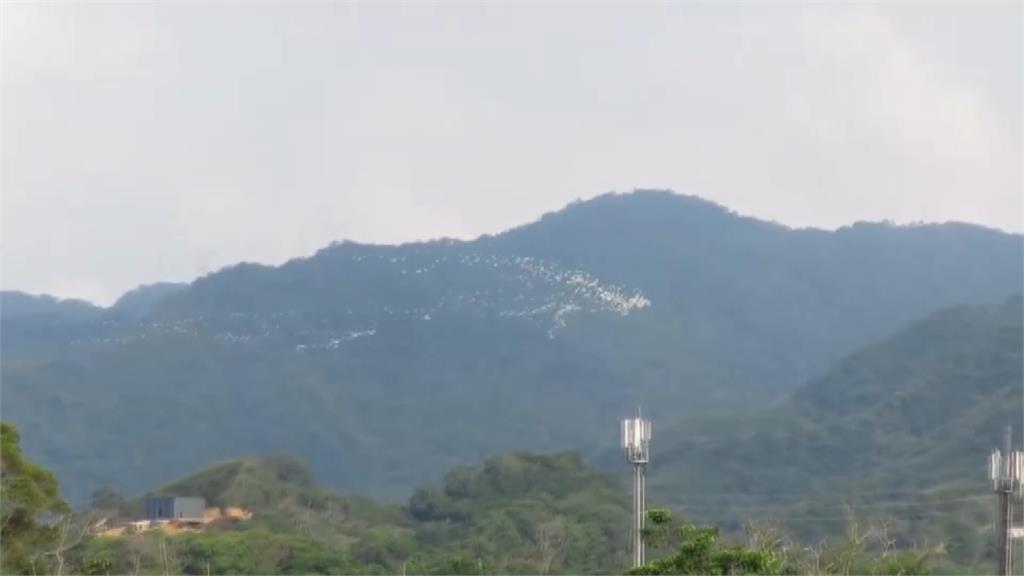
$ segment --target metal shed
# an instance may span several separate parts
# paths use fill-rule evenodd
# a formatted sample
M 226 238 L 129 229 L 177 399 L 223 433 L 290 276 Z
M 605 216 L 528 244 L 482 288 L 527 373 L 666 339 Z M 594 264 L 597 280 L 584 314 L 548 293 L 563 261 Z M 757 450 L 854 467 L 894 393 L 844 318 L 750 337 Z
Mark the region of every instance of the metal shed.
M 157 497 L 149 497 L 144 499 L 144 517 L 149 520 L 177 520 L 194 522 L 203 520 L 206 499 L 197 497 L 159 496 Z

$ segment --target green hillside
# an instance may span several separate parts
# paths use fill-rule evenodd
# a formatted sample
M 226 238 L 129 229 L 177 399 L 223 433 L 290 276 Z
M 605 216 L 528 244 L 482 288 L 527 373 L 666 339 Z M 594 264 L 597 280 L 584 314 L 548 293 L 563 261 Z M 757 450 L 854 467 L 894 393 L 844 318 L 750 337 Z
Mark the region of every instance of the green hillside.
M 652 491 L 694 517 L 735 526 L 752 518 L 783 520 L 800 535 L 837 533 L 847 521 L 846 504 L 866 517 L 893 517 L 893 531 L 903 542 L 936 543 L 952 539 L 952 557 L 968 566 L 985 556 L 983 530 L 992 518 L 985 464 L 988 452 L 1000 445 L 1003 427 L 1014 424 L 1019 439 L 1024 405 L 1021 298 L 1017 296 L 998 304 L 945 309 L 913 323 L 893 335 L 852 354 L 802 387 L 784 405 L 747 417 L 697 420 L 660 433 Z
M 409 502 L 409 512 L 417 523 L 415 540 L 431 554 L 485 559 L 489 570 L 504 573 L 614 572 L 624 565 L 628 508 L 627 495 L 617 483 L 589 469 L 575 453 L 544 455 L 516 453 L 486 461 L 482 466 L 454 468 L 446 477 L 443 488 L 418 489 Z
M 347 546 L 352 540 L 372 527 L 399 530 L 408 529 L 408 517 L 397 507 L 377 504 L 366 496 L 337 494 L 319 487 L 305 463 L 287 455 L 260 459 L 237 459 L 220 463 L 152 491 L 152 495 L 183 495 L 204 497 L 210 506 L 240 506 L 254 513 L 254 517 L 246 526 L 264 528 L 270 531 L 292 533 L 313 537 L 322 543 L 334 546 Z
M 577 453 L 513 453 L 450 470 L 443 483 L 419 488 L 405 505 L 380 504 L 364 497 L 338 494 L 318 487 L 303 462 L 289 456 L 227 460 L 152 490 L 148 494 L 204 497 L 211 506 L 246 508 L 251 518 L 214 520 L 200 531 L 126 530 L 124 522 L 140 518 L 142 496 L 126 499 L 106 489 L 95 494 L 90 510 L 80 510 L 70 525 L 85 527 L 101 519 L 119 532 L 75 537 L 64 553 L 65 568 L 75 573 L 290 574 L 388 574 L 619 573 L 628 564 L 625 546 L 628 522 L 627 493 L 618 482 L 587 467 Z M 701 520 L 684 509 L 677 528 L 652 538 L 650 574 L 695 565 L 761 566 L 755 573 L 817 574 L 818 560 L 840 573 L 915 574 L 927 566 L 958 573 L 991 570 L 991 534 L 979 535 L 971 523 L 945 520 L 931 531 L 945 540 L 926 542 L 905 540 L 905 527 L 914 523 L 913 510 L 892 510 L 891 520 L 859 510 L 856 524 L 846 523 L 845 530 L 830 532 L 821 527 L 803 540 L 792 540 L 776 527 L 756 523 L 753 530 L 718 538 L 715 526 L 694 527 L 688 523 Z M 30 554 L 36 568 L 53 567 L 53 558 Z M 669 518 L 668 512 L 654 510 L 651 518 Z M 800 541 L 821 547 L 819 557 Z M 852 539 L 851 534 L 869 534 L 869 540 Z M 809 509 L 815 509 L 814 498 L 808 497 Z M 5 506 L 12 494 L 4 490 Z M 966 562 L 958 557 L 973 554 Z
M 960 223 L 906 227 L 864 223 L 834 231 L 795 229 L 740 216 L 704 200 L 663 192 L 608 195 L 572 205 L 521 228 L 467 242 L 438 241 L 389 247 L 341 243 L 277 267 L 241 263 L 180 286 L 144 289 L 96 317 L 18 316 L 1 309 L 3 414 L 25 431 L 26 451 L 53 468 L 76 503 L 102 485 L 133 493 L 211 462 L 246 454 L 292 453 L 306 461 L 327 486 L 396 499 L 406 498 L 415 486 L 438 480 L 450 467 L 512 450 L 579 450 L 589 459 L 616 445 L 616 421 L 642 401 L 657 423 L 672 422 L 715 411 L 747 411 L 782 401 L 799 385 L 855 350 L 940 307 L 997 300 L 1020 291 L 1024 250 L 1021 237 Z
M 450 470 L 442 484 L 419 488 L 406 505 L 379 505 L 367 499 L 341 495 L 317 487 L 303 464 L 291 457 L 227 460 L 154 490 L 151 494 L 204 496 L 211 505 L 245 507 L 254 514 L 250 519 L 209 523 L 202 531 L 167 533 L 159 530 L 88 536 L 66 553 L 67 566 L 86 574 L 124 573 L 241 574 L 479 574 L 622 573 L 628 561 L 625 546 L 628 517 L 626 492 L 617 482 L 588 468 L 576 453 L 547 454 L 513 453 Z M 819 565 L 844 574 L 917 574 L 931 565 L 944 566 L 945 552 L 900 543 L 884 552 L 877 541 L 855 541 L 840 534 L 829 535 L 818 559 L 795 540 L 777 540 L 763 527 L 742 536 L 720 538 L 714 526 L 693 527 L 684 515 L 681 523 L 652 538 L 648 569 L 636 573 L 675 573 L 676 569 L 706 571 L 694 566 L 735 566 L 743 573 L 819 574 Z M 138 518 L 140 498 L 125 501 L 108 492 L 98 495 L 93 510 L 80 512 L 81 517 L 114 519 L 108 504 L 117 503 L 121 520 Z M 667 510 L 651 511 L 657 525 L 671 517 Z M 821 534 L 812 543 L 824 542 L 827 535 Z
M 250 520 L 171 538 L 176 570 L 195 573 L 204 571 L 204 562 L 211 562 L 211 572 L 280 573 L 311 571 L 355 573 L 394 573 L 404 568 L 411 573 L 612 573 L 623 567 L 628 499 L 618 484 L 586 467 L 578 455 L 571 453 L 544 455 L 515 453 L 451 470 L 442 485 L 419 488 L 406 505 L 381 505 L 362 497 L 344 496 L 317 487 L 304 464 L 290 457 L 233 460 L 220 463 L 152 491 L 159 494 L 202 496 L 212 505 L 245 507 L 254 514 Z M 94 539 L 75 553 L 82 566 L 101 557 L 111 560 L 111 572 L 130 571 L 131 549 L 147 550 L 142 571 L 162 569 L 163 557 L 155 555 L 158 533 Z M 277 563 L 271 563 L 264 548 L 277 549 Z M 239 551 L 248 551 L 253 556 L 246 564 Z M 139 500 L 131 500 L 125 509 L 137 509 Z

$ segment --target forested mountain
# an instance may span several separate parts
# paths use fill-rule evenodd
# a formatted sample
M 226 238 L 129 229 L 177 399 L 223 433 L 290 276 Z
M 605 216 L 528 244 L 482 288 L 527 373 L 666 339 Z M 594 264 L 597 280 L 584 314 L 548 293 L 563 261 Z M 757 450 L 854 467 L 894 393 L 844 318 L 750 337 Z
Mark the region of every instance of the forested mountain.
M 998 304 L 947 308 L 914 322 L 893 335 L 856 351 L 798 389 L 786 404 L 751 416 L 692 420 L 662 433 L 654 458 L 653 494 L 682 508 L 693 518 L 735 525 L 757 518 L 783 520 L 804 535 L 835 533 L 846 521 L 846 504 L 863 516 L 893 517 L 892 535 L 919 544 L 950 540 L 949 553 L 963 565 L 974 565 L 983 552 L 985 528 L 992 519 L 986 464 L 987 453 L 1001 446 L 1003 427 L 1014 425 L 1018 440 L 1024 419 L 1024 398 L 1022 302 L 1019 294 Z
M 54 469 L 75 501 L 103 484 L 134 492 L 208 462 L 244 454 L 293 453 L 310 462 L 318 477 L 330 486 L 401 497 L 455 465 L 504 451 L 576 449 L 593 456 L 616 444 L 616 420 L 640 402 L 659 425 L 712 410 L 751 410 L 780 402 L 800 385 L 852 351 L 939 307 L 999 300 L 1021 289 L 1022 237 L 962 224 L 907 226 L 859 224 L 833 232 L 793 229 L 740 216 L 707 201 L 665 192 L 640 192 L 579 202 L 521 228 L 471 241 L 438 241 L 397 246 L 337 244 L 278 267 L 242 263 L 165 292 L 125 315 L 112 308 L 88 318 L 10 316 L 3 305 L 3 415 L 25 431 L 25 451 Z

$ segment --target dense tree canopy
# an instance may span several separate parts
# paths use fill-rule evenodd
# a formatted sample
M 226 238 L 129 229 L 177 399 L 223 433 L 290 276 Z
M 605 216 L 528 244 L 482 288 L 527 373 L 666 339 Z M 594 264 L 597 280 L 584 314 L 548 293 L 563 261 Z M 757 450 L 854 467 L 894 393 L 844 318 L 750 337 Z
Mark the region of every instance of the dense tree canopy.
M 0 542 L 2 546 L 2 568 L 4 572 L 23 573 L 43 571 L 47 561 L 44 554 L 57 538 L 56 519 L 70 511 L 67 503 L 60 497 L 57 480 L 51 472 L 25 458 L 20 449 L 20 437 L 15 427 L 7 422 L 0 422 L 0 502 Z
M 643 535 L 646 542 L 656 548 L 671 544 L 676 547 L 666 555 L 632 570 L 630 574 L 672 574 L 703 575 L 746 574 L 771 575 L 780 573 L 785 567 L 783 553 L 772 545 L 763 545 L 757 548 L 722 544 L 718 529 L 710 526 L 699 527 L 688 523 L 676 527 L 670 512 L 662 509 L 648 510 L 649 527 Z
M 928 574 L 927 554 L 912 550 L 896 550 L 883 527 L 871 527 L 863 532 L 853 518 L 844 538 L 821 542 L 813 546 L 802 546 L 770 529 L 762 531 L 751 529 L 748 543 L 744 545 L 724 543 L 717 527 L 696 525 L 686 522 L 676 525 L 669 510 L 655 509 L 648 512 L 648 526 L 643 534 L 645 541 L 654 548 L 656 557 L 649 562 L 630 571 L 631 574 L 679 575 L 773 575 L 777 574 L 905 576 Z

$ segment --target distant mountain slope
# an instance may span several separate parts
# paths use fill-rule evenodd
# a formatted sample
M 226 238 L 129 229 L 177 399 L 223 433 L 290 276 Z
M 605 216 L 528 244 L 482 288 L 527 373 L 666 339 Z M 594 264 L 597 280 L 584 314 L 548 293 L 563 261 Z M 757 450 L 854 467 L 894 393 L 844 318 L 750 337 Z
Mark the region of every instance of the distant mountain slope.
M 687 508 L 694 517 L 737 522 L 753 516 L 785 518 L 802 527 L 845 523 L 843 503 L 863 506 L 862 514 L 893 515 L 902 521 L 905 534 L 914 533 L 905 524 L 917 523 L 917 534 L 971 519 L 977 527 L 988 521 L 991 506 L 985 464 L 988 452 L 1000 445 L 1003 427 L 1014 424 L 1018 437 L 1024 420 L 1024 388 L 1021 296 L 1015 296 L 999 304 L 958 307 L 938 311 L 851 355 L 796 391 L 790 402 L 755 416 L 687 423 L 662 432 L 656 452 L 652 493 Z M 958 558 L 967 565 L 972 558 Z
M 122 295 L 111 307 L 111 312 L 120 315 L 124 315 L 136 319 L 142 319 L 149 315 L 158 303 L 172 295 L 187 289 L 190 285 L 183 283 L 159 282 L 154 284 L 142 285 Z
M 61 300 L 48 295 L 34 295 L 16 291 L 1 291 L 0 296 L 0 309 L 5 319 L 10 319 L 30 317 L 62 317 L 72 319 L 79 319 L 97 317 L 103 309 L 81 300 L 69 299 Z
M 84 301 L 71 299 L 61 300 L 48 295 L 34 295 L 16 291 L 0 291 L 0 360 L 7 365 L 15 364 L 25 361 L 43 361 L 61 354 L 67 342 L 78 337 L 93 338 L 99 328 L 99 321 L 105 310 Z
M 710 202 L 663 192 L 640 192 L 579 202 L 522 228 L 468 242 L 441 241 L 397 246 L 335 245 L 277 268 L 241 263 L 150 301 L 141 319 L 107 314 L 73 330 L 47 330 L 48 340 L 32 339 L 39 326 L 18 324 L 3 315 L 3 414 L 25 430 L 26 450 L 54 469 L 77 500 L 103 484 L 134 491 L 204 463 L 246 453 L 288 452 L 302 456 L 329 485 L 399 497 L 454 465 L 513 449 L 579 449 L 592 456 L 615 444 L 615 421 L 641 401 L 659 423 L 713 410 L 750 409 L 779 402 L 798 385 L 853 350 L 938 307 L 1000 299 L 1020 289 L 1024 251 L 1021 237 L 961 224 L 908 227 L 863 224 L 833 232 L 793 229 L 738 216 Z
M 947 305 L 996 301 L 1022 289 L 1022 237 L 961 223 L 902 226 L 860 222 L 833 232 L 814 229 L 795 229 L 738 215 L 718 205 L 694 197 L 651 191 L 627 195 L 608 194 L 544 216 L 540 221 L 482 241 L 509 253 L 543 257 L 563 265 L 583 268 L 605 281 L 639 287 L 652 303 L 652 315 L 637 316 L 637 320 L 655 319 L 628 336 L 643 339 L 641 349 L 652 351 L 642 362 L 669 370 L 677 383 L 709 382 L 705 395 L 723 387 L 754 402 L 773 400 L 866 342 L 885 336 L 907 322 Z M 689 395 L 682 404 L 701 403 L 700 395 Z

